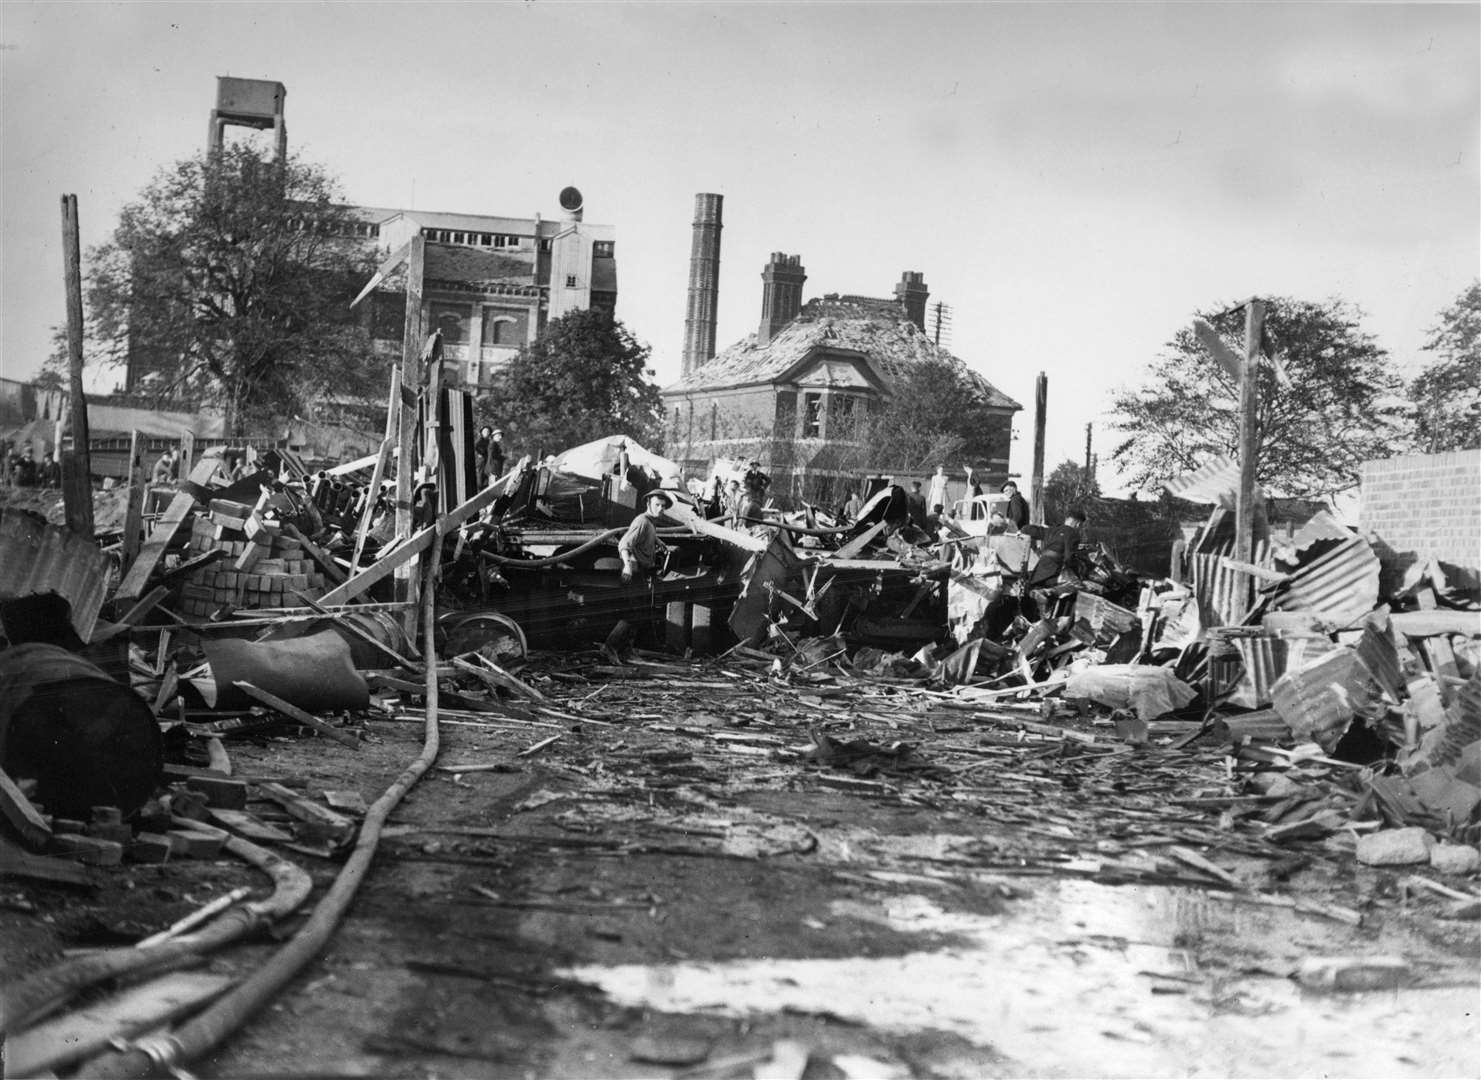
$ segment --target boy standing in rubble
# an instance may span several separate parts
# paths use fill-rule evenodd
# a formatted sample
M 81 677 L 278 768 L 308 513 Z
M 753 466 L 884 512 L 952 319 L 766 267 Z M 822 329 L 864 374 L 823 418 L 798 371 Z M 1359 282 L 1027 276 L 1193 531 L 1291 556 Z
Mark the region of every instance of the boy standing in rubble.
M 667 550 L 658 537 L 655 523 L 673 503 L 666 491 L 656 489 L 648 493 L 645 500 L 645 512 L 635 518 L 617 545 L 622 563 L 621 579 L 624 584 L 630 584 L 636 576 L 650 577 L 656 570 L 659 554 Z

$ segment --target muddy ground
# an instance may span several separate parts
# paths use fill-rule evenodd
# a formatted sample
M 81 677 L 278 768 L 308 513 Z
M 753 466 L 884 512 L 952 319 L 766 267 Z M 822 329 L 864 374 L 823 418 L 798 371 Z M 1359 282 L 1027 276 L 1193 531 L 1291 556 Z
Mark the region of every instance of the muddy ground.
M 1207 735 L 1176 751 L 1165 733 L 1142 749 L 1116 742 L 1113 727 L 1087 716 L 1062 723 L 1094 742 L 1041 738 L 884 682 L 777 686 L 760 666 L 664 663 L 616 681 L 569 657 L 534 662 L 524 676 L 579 722 L 444 711 L 440 762 L 393 813 L 373 869 L 330 947 L 264 1012 L 192 1071 L 201 1076 L 615 1077 L 1474 1076 L 1481 1072 L 1477 922 L 1441 919 L 1442 900 L 1401 891 L 1402 873 L 1357 866 L 1351 833 L 1277 847 L 1261 838 L 1263 801 L 1249 797 L 1225 749 Z M 69 949 L 128 944 L 237 884 L 262 884 L 256 873 L 224 860 L 110 870 L 96 894 L 0 881 L 0 962 L 11 974 L 33 969 Z M 354 788 L 370 803 L 419 752 L 423 730 L 413 701 L 362 720 L 364 750 L 297 735 L 228 743 L 237 775 L 280 778 L 310 794 Z M 1414 980 L 1402 988 L 1341 995 L 1308 991 L 1290 977 L 1303 958 L 1351 955 L 1404 957 Z M 265 940 L 211 957 L 206 969 L 241 975 L 269 953 Z M 337 862 L 288 852 L 325 885 Z M 1177 852 L 1204 856 L 1238 880 L 1222 881 Z

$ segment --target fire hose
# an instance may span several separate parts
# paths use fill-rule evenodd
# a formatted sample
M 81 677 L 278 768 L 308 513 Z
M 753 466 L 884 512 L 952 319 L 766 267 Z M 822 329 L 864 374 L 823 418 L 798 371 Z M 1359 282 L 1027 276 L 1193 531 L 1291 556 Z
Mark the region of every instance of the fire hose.
M 200 1057 L 226 1039 L 285 986 L 324 948 L 348 909 L 371 864 L 387 817 L 435 761 L 439 750 L 437 666 L 435 648 L 435 583 L 439 559 L 429 554 L 423 584 L 423 612 L 426 664 L 426 707 L 423 751 L 368 810 L 354 849 L 332 885 L 298 933 L 266 963 L 197 1016 L 169 1033 L 143 1038 L 88 1063 L 81 1072 L 90 1077 L 146 1077 L 161 1071 L 179 1076 L 183 1064 Z
M 267 899 L 234 906 L 202 930 L 145 948 L 127 947 L 72 958 L 6 986 L 0 994 L 0 1034 L 7 1034 L 56 1009 L 79 991 L 102 981 L 126 975 L 140 975 L 166 967 L 188 957 L 213 951 L 293 912 L 306 900 L 313 886 L 308 874 L 296 865 L 263 848 L 237 837 L 230 837 L 223 849 L 264 871 L 274 879 L 274 891 Z

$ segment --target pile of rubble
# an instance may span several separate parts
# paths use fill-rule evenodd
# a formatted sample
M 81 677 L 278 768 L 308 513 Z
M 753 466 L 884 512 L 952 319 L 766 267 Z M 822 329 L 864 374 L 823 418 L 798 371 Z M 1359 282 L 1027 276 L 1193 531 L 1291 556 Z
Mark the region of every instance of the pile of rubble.
M 903 491 L 886 483 L 851 521 L 810 506 L 785 512 L 769 506 L 755 469 L 748 501 L 729 506 L 619 439 L 548 464 L 526 462 L 456 504 L 429 480 L 403 515 L 386 475 L 389 441 L 377 458 L 316 474 L 284 455 L 247 480 L 212 487 L 209 460 L 181 488 L 133 563 L 110 575 L 97 548 L 26 517 L 0 516 L 0 616 L 10 648 L 0 653 L 0 800 L 12 839 L 4 841 L 5 873 L 88 889 L 105 868 L 229 855 L 270 870 L 290 896 L 265 908 L 231 898 L 197 916 L 216 928 L 240 910 L 244 928 L 301 904 L 308 891 L 268 850 L 368 861 L 384 816 L 351 790 L 307 794 L 272 776 L 234 777 L 227 741 L 297 734 L 360 749 L 374 720 L 426 723 L 431 764 L 437 723 L 500 719 L 538 732 L 532 755 L 576 732 L 629 722 L 596 699 L 606 685 L 657 691 L 640 715 L 653 732 L 757 754 L 856 795 L 946 800 L 983 755 L 1007 754 L 1017 769 L 1077 775 L 1083 761 L 1117 774 L 1112 799 L 1143 769 L 1141 791 L 1177 791 L 1178 807 L 1213 819 L 1161 838 L 1165 859 L 1130 850 L 1130 828 L 1056 857 L 1048 869 L 1107 881 L 1174 880 L 1243 891 L 1251 884 L 1218 862 L 1222 851 L 1281 862 L 1303 844 L 1372 866 L 1427 866 L 1450 882 L 1413 874 L 1404 885 L 1443 899 L 1451 916 L 1481 914 L 1481 609 L 1448 587 L 1438 567 L 1422 567 L 1395 597 L 1378 596 L 1378 561 L 1367 541 L 1321 516 L 1284 546 L 1260 542 L 1254 564 L 1233 561 L 1229 514 L 1216 509 L 1169 578 L 1132 574 L 1105 551 L 1080 552 L 1046 575 L 1037 538 L 948 518 L 933 534 L 910 524 Z M 615 552 L 645 493 L 657 488 L 671 505 L 657 525 L 667 556 L 649 579 L 626 580 Z M 671 723 L 678 707 L 662 700 L 665 679 L 683 693 L 702 687 L 718 717 L 713 724 Z M 25 980 L 7 999 L 7 1023 L 26 1025 L 40 984 Z M 694 773 L 689 750 L 657 747 L 646 763 Z M 1195 755 L 1200 769 L 1175 782 L 1162 754 Z M 969 724 L 975 746 L 933 746 L 933 737 Z M 150 947 L 198 948 L 187 925 Z M 880 740 L 905 717 L 918 726 L 907 739 Z M 1030 785 L 1011 814 L 1031 814 L 1039 798 Z M 1151 796 L 1118 812 L 1155 819 Z M 1362 919 L 1350 906 L 1326 904 L 1339 920 Z M 387 793 L 393 804 L 420 772 Z

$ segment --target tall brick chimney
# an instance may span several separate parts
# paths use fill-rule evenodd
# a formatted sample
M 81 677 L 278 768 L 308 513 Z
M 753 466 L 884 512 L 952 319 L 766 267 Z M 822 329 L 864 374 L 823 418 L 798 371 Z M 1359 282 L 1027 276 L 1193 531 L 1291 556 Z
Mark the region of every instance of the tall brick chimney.
M 929 293 L 921 272 L 913 271 L 902 272 L 901 281 L 895 286 L 894 295 L 903 307 L 909 319 L 916 324 L 919 329 L 925 330 L 926 311 Z
M 697 193 L 695 200 L 684 344 L 681 365 L 681 376 L 686 376 L 713 358 L 716 350 L 717 317 L 723 199 L 721 194 Z
M 773 252 L 762 274 L 763 290 L 761 313 L 757 337 L 757 345 L 766 345 L 778 332 L 799 314 L 802 304 L 802 289 L 807 277 L 799 256 Z

